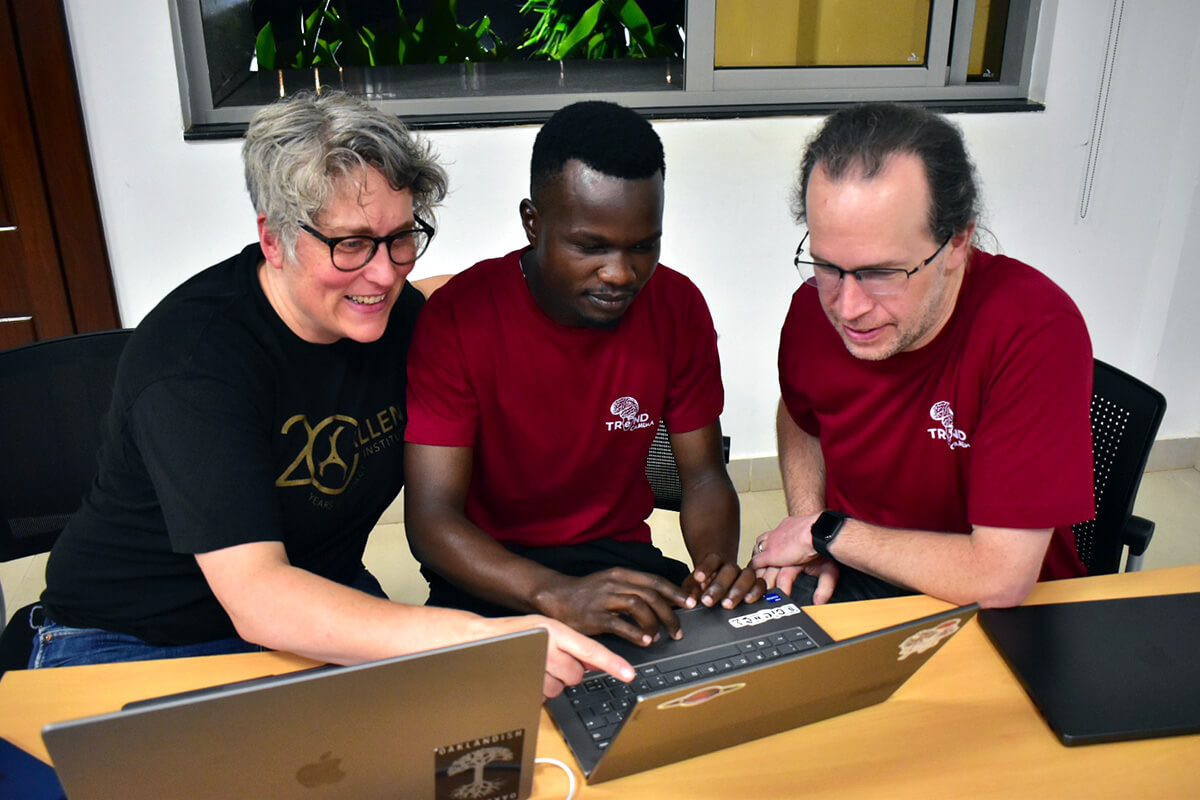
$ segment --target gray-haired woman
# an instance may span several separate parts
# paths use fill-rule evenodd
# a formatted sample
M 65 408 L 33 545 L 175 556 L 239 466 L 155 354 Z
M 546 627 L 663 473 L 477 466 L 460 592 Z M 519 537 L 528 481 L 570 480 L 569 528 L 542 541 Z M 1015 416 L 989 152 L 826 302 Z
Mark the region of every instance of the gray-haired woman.
M 424 296 L 405 280 L 433 236 L 432 210 L 446 194 L 446 176 L 427 146 L 396 119 L 351 96 L 336 94 L 295 96 L 259 111 L 249 126 L 243 151 L 247 185 L 256 209 L 260 240 L 235 256 L 200 273 L 169 294 L 137 327 L 121 360 L 99 459 L 99 477 L 50 555 L 31 668 L 279 648 L 337 664 L 369 660 L 536 626 L 551 630 L 545 691 L 553 693 L 582 676 L 583 663 L 632 678 L 629 664 L 557 622 L 535 617 L 486 620 L 463 612 L 392 604 L 361 563 L 368 534 L 403 484 L 405 364 L 410 335 Z

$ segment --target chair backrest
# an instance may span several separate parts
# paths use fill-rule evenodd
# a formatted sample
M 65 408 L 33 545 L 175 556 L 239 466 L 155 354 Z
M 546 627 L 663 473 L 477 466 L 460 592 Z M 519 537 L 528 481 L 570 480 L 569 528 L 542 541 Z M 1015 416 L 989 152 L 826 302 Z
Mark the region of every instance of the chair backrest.
M 0 473 L 0 562 L 49 550 L 53 542 L 78 507 L 95 474 L 102 418 L 109 408 L 118 360 L 131 332 L 127 329 L 74 335 L 0 351 Z
M 1114 367 L 1095 359 L 1091 419 L 1094 465 L 1095 519 L 1072 526 L 1081 559 L 1091 574 L 1118 573 L 1124 541 L 1122 534 L 1126 522 L 1132 514 L 1134 503 L 1151 448 L 1166 407 L 1166 398 L 1152 387 Z
M 664 423 L 660 421 L 648 455 L 646 467 L 646 474 L 654 495 L 655 507 L 663 509 L 677 511 L 681 510 L 682 488 L 676 462 L 670 444 L 669 435 Z M 730 457 L 730 437 L 724 435 L 722 439 L 724 460 L 727 465 Z

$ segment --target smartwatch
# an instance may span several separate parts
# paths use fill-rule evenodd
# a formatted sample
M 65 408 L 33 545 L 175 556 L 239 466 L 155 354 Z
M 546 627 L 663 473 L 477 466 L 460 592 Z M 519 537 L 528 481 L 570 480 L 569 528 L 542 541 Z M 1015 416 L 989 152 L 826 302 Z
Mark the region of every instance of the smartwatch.
M 839 533 L 849 515 L 836 511 L 826 510 L 821 513 L 811 526 L 811 535 L 813 547 L 817 554 L 826 558 L 833 558 L 828 549 Z

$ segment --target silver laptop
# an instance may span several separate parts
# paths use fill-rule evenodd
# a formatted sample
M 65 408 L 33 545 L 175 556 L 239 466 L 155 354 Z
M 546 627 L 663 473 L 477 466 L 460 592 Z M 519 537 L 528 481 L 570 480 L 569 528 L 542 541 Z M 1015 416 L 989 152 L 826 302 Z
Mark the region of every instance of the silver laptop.
M 194 798 L 401 798 L 528 797 L 531 792 L 548 635 L 538 629 L 458 646 L 350 667 L 323 668 L 177 695 L 105 715 L 47 725 L 42 736 L 70 800 Z
M 665 638 L 646 649 L 605 640 L 636 666 L 639 677 L 628 687 L 607 675 L 591 673 L 582 684 L 545 704 L 590 784 L 672 763 L 885 701 L 953 635 L 974 616 L 979 607 L 972 604 L 835 643 L 802 609 L 781 592 L 771 591 L 757 603 L 732 610 L 699 608 L 678 614 L 685 636 L 677 641 Z

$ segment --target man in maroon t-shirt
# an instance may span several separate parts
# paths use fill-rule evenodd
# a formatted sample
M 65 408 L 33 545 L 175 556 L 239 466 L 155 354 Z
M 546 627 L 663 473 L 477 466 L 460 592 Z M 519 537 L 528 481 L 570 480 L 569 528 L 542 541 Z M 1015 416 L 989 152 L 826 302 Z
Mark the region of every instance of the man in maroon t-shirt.
M 799 220 L 808 225 L 795 260 L 806 281 L 795 294 L 782 332 L 779 359 L 782 399 L 777 426 L 789 517 L 758 538 L 752 563 L 766 581 L 816 603 L 920 592 L 958 603 L 1006 606 L 1021 603 L 1037 580 L 1084 575 L 1069 525 L 1094 516 L 1090 424 L 1092 351 L 1083 318 L 1066 294 L 1041 273 L 1020 262 L 973 248 L 978 202 L 973 169 L 959 130 L 935 114 L 910 106 L 867 104 L 833 114 L 805 152 L 795 199 Z
M 409 357 L 405 524 L 412 548 L 430 585 L 430 603 L 493 615 L 535 609 L 588 634 L 610 633 L 647 645 L 664 626 L 670 636 L 680 635 L 674 608 L 753 601 L 766 589 L 752 570 L 737 567 L 738 502 L 723 461 L 719 417 L 723 400 L 714 326 L 700 292 L 684 276 L 658 263 L 662 225 L 664 165 L 662 145 L 651 125 L 633 111 L 610 103 L 586 102 L 562 108 L 540 130 L 533 149 L 531 196 L 519 208 L 529 247 L 474 265 L 437 291 L 419 317 Z M 659 420 L 666 424 L 683 486 L 681 529 L 695 569 L 666 557 L 651 544 L 646 518 L 654 506 L 644 467 Z

